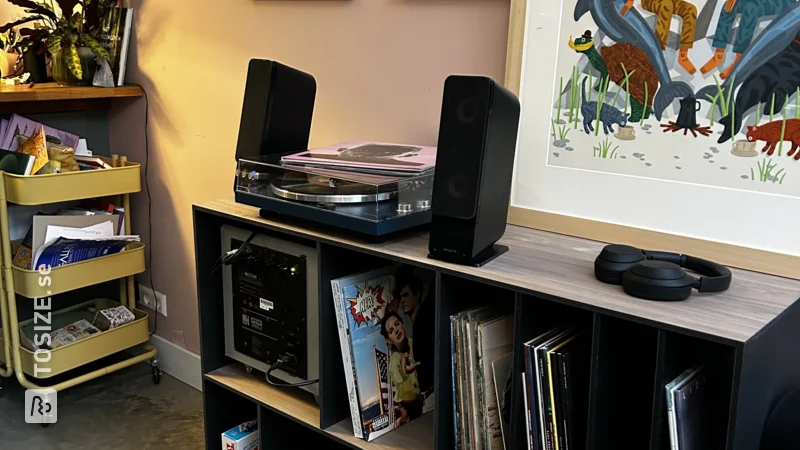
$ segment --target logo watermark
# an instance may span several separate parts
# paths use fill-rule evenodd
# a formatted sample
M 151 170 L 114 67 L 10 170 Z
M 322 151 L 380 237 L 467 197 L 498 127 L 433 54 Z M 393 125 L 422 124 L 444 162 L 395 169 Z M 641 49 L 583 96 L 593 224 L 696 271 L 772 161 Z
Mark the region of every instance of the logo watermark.
M 47 298 L 34 298 L 34 331 L 33 342 L 36 348 L 34 355 L 34 377 L 39 378 L 40 374 L 50 373 L 52 369 L 47 366 L 53 356 L 49 348 L 53 345 L 50 333 L 52 329 L 52 317 L 51 290 L 47 290 Z M 25 419 L 27 423 L 40 424 L 51 424 L 57 422 L 57 392 L 53 389 L 27 389 L 25 395 Z M 50 276 L 51 266 L 43 265 L 38 268 L 39 276 L 38 283 L 40 287 L 51 287 L 52 280 Z
M 25 393 L 25 422 L 31 424 L 53 424 L 57 422 L 57 392 L 52 389 L 28 389 Z
M 34 344 L 37 349 L 34 353 L 34 358 L 36 362 L 34 365 L 34 377 L 39 378 L 40 374 L 51 373 L 51 368 L 44 365 L 50 362 L 52 355 L 49 349 L 52 344 L 52 339 L 50 333 L 52 331 L 51 302 L 51 291 L 48 289 L 46 298 L 34 298 Z M 42 265 L 38 268 L 39 276 L 38 283 L 40 287 L 51 287 L 52 280 L 50 276 L 51 266 L 47 265 Z

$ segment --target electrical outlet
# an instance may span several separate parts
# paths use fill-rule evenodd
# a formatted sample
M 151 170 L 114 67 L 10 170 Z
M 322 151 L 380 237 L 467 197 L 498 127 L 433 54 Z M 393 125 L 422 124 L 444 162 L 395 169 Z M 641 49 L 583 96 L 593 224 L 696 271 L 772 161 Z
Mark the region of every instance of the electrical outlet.
M 149 309 L 156 311 L 166 317 L 167 315 L 167 304 L 166 295 L 141 284 L 139 284 L 139 303 Z

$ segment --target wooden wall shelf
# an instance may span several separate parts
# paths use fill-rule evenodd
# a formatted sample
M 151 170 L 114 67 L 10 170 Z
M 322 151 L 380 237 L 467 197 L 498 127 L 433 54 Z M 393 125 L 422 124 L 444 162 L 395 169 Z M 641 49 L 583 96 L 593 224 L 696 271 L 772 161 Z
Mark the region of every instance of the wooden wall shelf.
M 775 403 L 793 389 L 800 387 L 800 316 L 800 281 L 734 269 L 732 287 L 722 294 L 696 294 L 684 302 L 651 302 L 627 296 L 620 287 L 600 283 L 593 276 L 593 262 L 603 243 L 510 225 L 501 242 L 512 249 L 481 269 L 427 259 L 428 233 L 413 232 L 390 237 L 385 243 L 371 244 L 321 225 L 261 218 L 258 209 L 222 199 L 194 206 L 195 247 L 205 406 L 206 449 L 219 449 L 221 432 L 258 416 L 263 438 L 261 448 L 332 448 L 450 450 L 454 448 L 450 315 L 469 308 L 490 303 L 503 305 L 514 312 L 514 360 L 511 414 L 511 448 L 526 448 L 525 414 L 522 398 L 523 342 L 564 323 L 581 324 L 592 331 L 592 348 L 585 448 L 592 450 L 627 448 L 658 450 L 669 449 L 664 386 L 688 368 L 703 363 L 715 379 L 713 392 L 714 420 L 709 430 L 710 450 L 748 450 L 758 448 L 764 423 Z M 436 277 L 435 364 L 436 410 L 369 443 L 353 437 L 346 384 L 329 280 L 396 262 L 434 271 Z M 300 393 L 269 386 L 256 370 L 249 376 L 242 365 L 225 355 L 222 274 L 213 268 L 220 255 L 220 229 L 227 224 L 317 247 L 319 278 L 319 404 L 299 399 Z
M 0 114 L 17 113 L 21 114 L 86 110 L 107 109 L 112 99 L 141 97 L 144 91 L 139 86 L 129 85 L 112 88 L 60 86 L 54 82 L 32 85 L 18 85 L 12 86 L 0 85 Z

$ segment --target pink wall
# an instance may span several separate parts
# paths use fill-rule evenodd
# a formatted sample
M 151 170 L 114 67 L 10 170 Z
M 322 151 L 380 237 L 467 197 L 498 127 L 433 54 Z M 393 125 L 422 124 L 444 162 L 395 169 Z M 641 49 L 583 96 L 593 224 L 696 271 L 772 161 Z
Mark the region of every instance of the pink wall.
M 234 157 L 247 63 L 251 57 L 274 59 L 314 74 L 319 88 L 310 144 L 317 146 L 357 138 L 436 145 L 443 80 L 451 73 L 484 74 L 503 81 L 509 10 L 509 0 L 299 0 L 295 1 L 233 0 L 222 3 L 207 0 L 135 1 L 130 2 L 135 9 L 134 41 L 129 56 L 128 82 L 140 83 L 149 95 L 150 184 L 152 196 L 152 240 L 147 235 L 146 198 L 142 193 L 134 197 L 133 227 L 153 249 L 152 274 L 156 290 L 167 294 L 169 318 L 159 317 L 158 334 L 194 352 L 199 351 L 191 204 L 215 198 L 231 197 Z M 138 100 L 117 106 L 111 114 L 111 148 L 137 161 L 144 161 L 144 101 Z M 146 275 L 140 279 L 149 285 Z

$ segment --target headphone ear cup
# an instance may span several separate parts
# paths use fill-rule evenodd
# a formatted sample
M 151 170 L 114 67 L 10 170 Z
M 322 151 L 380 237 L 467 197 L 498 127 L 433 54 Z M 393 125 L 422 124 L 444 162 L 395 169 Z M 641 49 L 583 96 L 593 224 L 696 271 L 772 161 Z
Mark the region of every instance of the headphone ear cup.
M 624 263 L 612 262 L 597 258 L 595 261 L 595 275 L 598 280 L 609 284 L 622 285 L 623 274 L 631 267 L 638 263 Z
M 598 280 L 610 284 L 621 285 L 623 273 L 634 265 L 643 260 L 645 256 L 642 251 L 634 247 L 622 245 L 612 244 L 605 247 L 595 260 L 595 275 Z
M 662 261 L 643 261 L 624 272 L 622 279 L 622 285 L 626 293 L 632 296 L 648 300 L 663 301 L 678 301 L 687 299 L 691 294 L 695 280 L 676 264 Z

